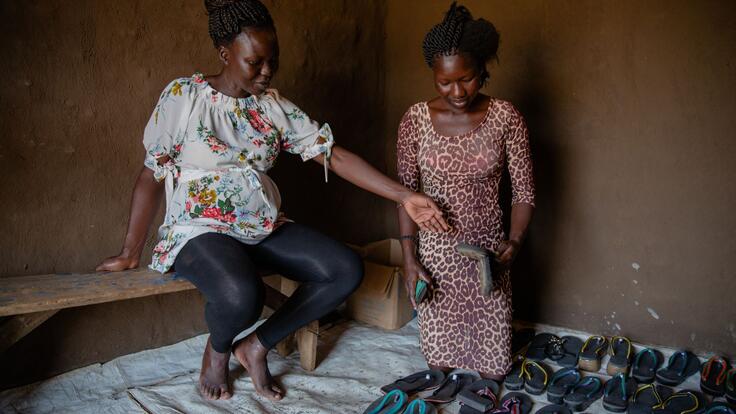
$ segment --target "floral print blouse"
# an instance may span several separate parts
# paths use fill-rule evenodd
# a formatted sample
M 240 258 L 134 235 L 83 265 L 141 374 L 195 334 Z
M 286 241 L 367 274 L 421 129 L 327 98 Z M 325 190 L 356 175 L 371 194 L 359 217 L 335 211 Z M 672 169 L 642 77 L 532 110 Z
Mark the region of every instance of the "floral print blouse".
M 145 129 L 143 142 L 146 150 L 145 166 L 153 170 L 156 180 L 165 182 L 167 206 L 164 221 L 159 230 L 159 240 L 154 249 L 151 268 L 164 274 L 173 264 L 177 254 L 188 240 L 205 233 L 214 232 L 229 235 L 244 243 L 255 244 L 269 235 L 283 219 L 279 214 L 281 200 L 276 184 L 265 174 L 273 165 L 281 150 L 300 155 L 305 161 L 323 153 L 329 158 L 334 139 L 328 123 L 321 126 L 272 88 L 259 96 L 236 98 L 226 96 L 213 89 L 199 72 L 191 77 L 175 79 L 164 90 Z M 167 156 L 168 162 L 159 162 L 160 158 Z

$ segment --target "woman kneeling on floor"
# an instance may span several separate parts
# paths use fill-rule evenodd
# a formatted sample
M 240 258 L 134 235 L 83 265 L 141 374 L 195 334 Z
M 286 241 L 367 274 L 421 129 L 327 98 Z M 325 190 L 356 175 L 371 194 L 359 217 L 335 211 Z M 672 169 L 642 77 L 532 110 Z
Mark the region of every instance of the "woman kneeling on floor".
M 128 228 L 122 253 L 102 262 L 97 270 L 118 271 L 137 267 L 148 230 L 165 191 L 168 206 L 150 267 L 163 273 L 172 269 L 193 283 L 206 297 L 205 316 L 210 334 L 204 353 L 199 388 L 208 399 L 228 399 L 231 395 L 228 378 L 228 363 L 231 351 L 248 372 L 258 393 L 278 401 L 285 394 L 269 374 L 266 356 L 269 350 L 289 334 L 333 310 L 360 284 L 363 272 L 361 259 L 345 245 L 303 225 L 287 221 L 280 211 L 280 194 L 267 174 L 281 150 L 300 155 L 303 160 L 313 159 L 358 186 L 404 205 L 411 218 L 427 231 L 443 231 L 447 226 L 437 206 L 427 196 L 411 191 L 383 175 L 355 155 L 333 144 L 333 136 L 327 124 L 320 126 L 270 86 L 279 64 L 279 49 L 275 27 L 267 8 L 257 0 L 204 0 L 209 16 L 209 31 L 223 66 L 219 74 L 211 76 L 195 75 L 174 80 L 164 90 L 144 132 L 145 162 L 134 189 Z M 301 283 L 285 304 L 251 334 L 233 345 L 234 337 L 257 321 L 264 303 L 264 285 L 256 270 L 262 266 Z

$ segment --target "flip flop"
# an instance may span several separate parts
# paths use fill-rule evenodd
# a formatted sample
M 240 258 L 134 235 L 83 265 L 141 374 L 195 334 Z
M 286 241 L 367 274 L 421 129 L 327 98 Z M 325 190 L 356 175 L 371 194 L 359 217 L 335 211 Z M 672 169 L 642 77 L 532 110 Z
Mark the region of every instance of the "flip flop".
M 384 386 L 381 389 L 382 392 L 387 393 L 395 389 L 397 389 L 409 395 L 422 391 L 435 389 L 440 385 L 445 378 L 444 372 L 437 370 L 424 370 L 399 379 L 392 383 Z
M 609 351 L 610 357 L 607 367 L 607 372 L 609 376 L 614 376 L 620 373 L 626 374 L 628 371 L 631 359 L 633 355 L 633 347 L 631 342 L 628 338 L 620 336 L 615 336 L 611 338 Z
M 564 396 L 569 393 L 572 388 L 581 380 L 581 376 L 578 370 L 574 368 L 562 368 L 555 373 L 550 380 L 547 392 L 547 397 L 548 401 L 554 404 L 562 404 Z
M 571 389 L 570 393 L 569 393 L 563 397 L 564 404 L 573 411 L 582 411 L 586 409 L 594 402 L 602 396 L 603 392 L 603 385 L 601 379 L 592 375 L 583 379 Z
M 493 290 L 493 272 L 492 267 L 495 254 L 487 249 L 482 247 L 463 243 L 458 243 L 455 248 L 456 252 L 463 256 L 470 258 L 477 262 L 478 272 L 478 276 L 481 287 L 481 293 L 483 296 L 490 297 Z
M 656 376 L 657 381 L 665 385 L 674 386 L 680 385 L 683 382 L 690 376 L 698 372 L 700 365 L 698 358 L 692 353 L 688 351 L 678 351 L 670 356 L 667 367 L 658 370 Z
M 533 403 L 532 399 L 526 394 L 519 392 L 512 392 L 503 396 L 499 405 L 499 408 L 492 413 L 497 414 L 526 414 L 530 413 Z
M 428 402 L 442 404 L 452 402 L 460 391 L 474 382 L 480 377 L 476 375 L 465 373 L 453 373 L 448 375 L 436 390 L 429 396 L 423 399 Z
M 725 395 L 728 402 L 732 404 L 736 404 L 736 368 L 732 368 L 728 373 L 726 383 L 726 388 Z
M 598 372 L 601 364 L 601 359 L 606 351 L 607 341 L 605 337 L 598 335 L 594 335 L 587 339 L 581 348 L 579 356 L 579 369 L 592 372 Z
M 535 414 L 572 414 L 569 408 L 565 406 L 557 404 L 553 404 L 540 408 Z
M 405 406 L 408 400 L 408 396 L 403 392 L 399 390 L 393 390 L 370 404 L 363 414 L 397 414 L 402 413 Z
M 645 348 L 637 353 L 634 359 L 632 366 L 631 376 L 635 378 L 638 383 L 644 383 L 648 384 L 653 382 L 655 378 L 656 372 L 663 360 L 663 356 L 660 351 L 650 348 Z
M 532 360 L 537 361 L 541 361 L 547 357 L 545 350 L 548 343 L 553 339 L 559 339 L 558 337 L 552 334 L 548 333 L 540 333 L 535 335 L 530 344 L 526 352 L 526 358 Z
M 623 373 L 619 373 L 608 381 L 605 386 L 603 401 L 603 406 L 606 410 L 614 412 L 624 412 L 627 410 L 630 398 L 634 395 L 637 389 L 636 379 L 631 378 L 627 378 Z
M 512 333 L 512 341 L 511 352 L 514 356 L 525 352 L 528 346 L 531 342 L 535 335 L 535 330 L 531 328 L 523 328 L 519 330 Z
M 577 364 L 580 351 L 583 345 L 583 341 L 574 336 L 565 336 L 561 338 L 552 338 L 550 340 L 545 348 L 545 352 L 548 358 L 555 362 L 562 367 L 575 367 Z
M 728 363 L 724 358 L 717 356 L 713 356 L 701 366 L 701 374 L 700 387 L 703 392 L 715 397 L 723 396 L 726 390 L 726 379 L 729 368 L 730 368 Z
M 460 405 L 460 409 L 459 414 L 482 414 L 495 409 L 498 403 L 497 397 L 500 387 L 497 382 L 490 380 L 478 380 L 462 390 L 458 394 L 456 399 Z
M 437 414 L 437 410 L 435 406 L 421 399 L 416 399 L 410 403 L 403 412 L 403 414 Z
M 660 385 L 649 383 L 638 388 L 634 394 L 628 408 L 627 412 L 630 414 L 651 414 L 654 408 L 661 405 L 665 400 L 671 396 L 674 392 L 671 388 Z
M 524 375 L 525 371 L 523 370 L 526 360 L 517 360 L 512 367 L 511 371 L 507 374 L 504 380 L 504 386 L 509 390 L 517 391 L 523 389 L 525 380 Z
M 524 388 L 529 394 L 538 395 L 543 393 L 548 383 L 549 377 L 548 371 L 544 366 L 537 362 L 528 360 L 523 364 L 524 378 Z
M 660 405 L 655 407 L 653 411 L 654 414 L 689 414 L 698 411 L 702 406 L 702 399 L 694 393 L 690 391 L 679 391 L 668 398 Z
M 705 408 L 704 414 L 736 414 L 736 408 L 725 402 L 719 401 L 714 401 Z

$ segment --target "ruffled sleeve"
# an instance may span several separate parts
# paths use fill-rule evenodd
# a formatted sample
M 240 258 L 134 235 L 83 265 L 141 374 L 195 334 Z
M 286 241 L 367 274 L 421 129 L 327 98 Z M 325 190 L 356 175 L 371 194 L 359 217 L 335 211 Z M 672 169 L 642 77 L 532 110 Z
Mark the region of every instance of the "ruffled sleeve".
M 300 155 L 303 161 L 307 161 L 321 154 L 325 154 L 325 179 L 327 179 L 327 171 L 332 148 L 334 144 L 334 138 L 330 126 L 326 123 L 321 125 L 315 121 L 311 120 L 307 115 L 294 104 L 287 99 L 279 95 L 278 90 L 270 89 L 258 100 L 261 106 L 279 132 L 282 149 L 290 153 Z
M 188 78 L 182 78 L 173 81 L 164 89 L 144 131 L 143 144 L 147 153 L 143 164 L 154 172 L 154 176 L 157 181 L 162 181 L 181 149 L 181 138 L 186 129 L 186 120 L 191 112 L 192 104 L 192 80 Z M 166 164 L 159 164 L 158 159 L 167 156 L 172 160 Z

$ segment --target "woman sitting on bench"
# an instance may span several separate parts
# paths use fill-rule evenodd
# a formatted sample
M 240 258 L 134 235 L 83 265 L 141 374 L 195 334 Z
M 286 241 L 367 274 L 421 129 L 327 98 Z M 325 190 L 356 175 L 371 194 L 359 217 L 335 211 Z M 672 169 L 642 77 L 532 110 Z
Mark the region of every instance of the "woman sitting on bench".
M 277 401 L 284 395 L 269 373 L 266 356 L 269 350 L 293 331 L 329 313 L 361 284 L 362 260 L 345 245 L 307 227 L 287 220 L 279 211 L 281 195 L 267 174 L 281 150 L 300 155 L 303 160 L 313 159 L 358 186 L 401 204 L 422 229 L 441 232 L 448 229 L 439 209 L 427 196 L 411 191 L 388 178 L 349 151 L 333 145 L 333 137 L 328 124 L 320 126 L 269 85 L 279 66 L 279 48 L 274 24 L 268 10 L 257 0 L 204 0 L 209 16 L 209 31 L 223 65 L 219 74 L 210 76 L 196 75 L 175 80 L 165 88 L 144 132 L 145 163 L 134 188 L 128 229 L 121 254 L 103 261 L 97 270 L 118 271 L 137 267 L 146 236 L 165 189 L 167 208 L 150 267 L 163 273 L 174 267 L 177 273 L 192 282 L 206 297 L 205 316 L 210 334 L 203 358 L 199 389 L 207 399 L 228 399 L 231 395 L 228 380 L 228 363 L 231 351 L 248 372 L 258 393 Z M 234 344 L 234 337 L 258 320 L 264 303 L 264 285 L 256 270 L 260 265 L 301 283 L 288 301 L 250 335 Z

